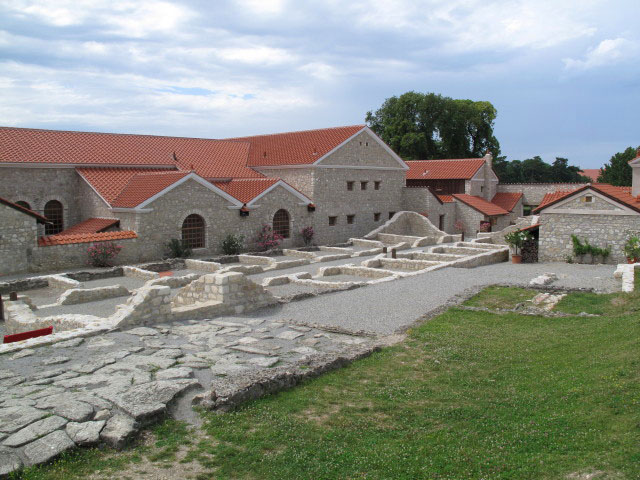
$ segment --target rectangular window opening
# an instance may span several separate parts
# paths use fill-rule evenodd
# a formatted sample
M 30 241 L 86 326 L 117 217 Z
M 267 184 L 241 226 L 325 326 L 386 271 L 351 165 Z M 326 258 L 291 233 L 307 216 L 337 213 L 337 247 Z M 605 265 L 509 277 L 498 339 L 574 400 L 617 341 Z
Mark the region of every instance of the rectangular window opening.
M 374 221 L 380 221 L 381 215 L 381 213 L 377 212 L 375 213 L 374 214 Z
M 347 222 L 348 224 L 352 224 L 354 223 L 355 215 L 347 215 Z
M 396 212 L 389 212 L 388 217 L 389 215 L 389 219 L 390 219 L 394 216 Z
M 374 189 L 376 190 L 380 190 L 381 182 L 382 181 L 375 181 L 374 184 Z
M 328 217 L 329 221 L 329 226 L 335 226 L 337 223 L 337 217 L 335 216 L 330 216 Z
M 347 181 L 347 190 L 349 191 L 353 191 L 354 187 L 354 181 Z
M 367 186 L 368 182 L 366 181 L 362 181 L 360 182 L 361 188 L 361 190 L 367 190 Z

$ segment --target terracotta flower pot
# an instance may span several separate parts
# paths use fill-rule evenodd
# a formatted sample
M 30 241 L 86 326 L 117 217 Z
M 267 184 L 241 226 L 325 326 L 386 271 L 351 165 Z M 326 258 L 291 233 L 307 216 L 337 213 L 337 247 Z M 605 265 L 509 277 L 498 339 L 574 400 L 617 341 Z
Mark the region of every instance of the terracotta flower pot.
M 518 264 L 522 263 L 522 255 L 518 255 L 514 254 L 512 256 L 512 263 L 514 264 Z

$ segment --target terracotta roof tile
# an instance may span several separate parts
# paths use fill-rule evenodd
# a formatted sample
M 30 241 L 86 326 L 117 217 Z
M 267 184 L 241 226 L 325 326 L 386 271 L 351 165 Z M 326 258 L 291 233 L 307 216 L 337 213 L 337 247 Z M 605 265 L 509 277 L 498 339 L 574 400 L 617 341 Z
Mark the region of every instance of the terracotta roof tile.
M 68 235 L 54 235 L 40 238 L 38 242 L 40 246 L 50 246 L 70 244 L 87 243 L 110 241 L 128 239 L 137 238 L 136 232 L 130 231 L 114 231 L 112 232 L 92 233 Z
M 446 203 L 453 203 L 454 201 L 453 195 L 439 194 L 437 196 L 440 200 L 441 202 Z
M 134 175 L 112 203 L 112 207 L 129 208 L 133 208 L 150 198 L 191 173 L 187 171 L 179 171 L 177 172 L 167 172 L 139 173 Z
M 572 191 L 564 192 L 558 192 L 546 194 L 541 203 L 533 212 L 537 212 L 574 194 L 591 189 L 636 211 L 640 212 L 640 199 L 631 195 L 631 187 L 618 186 L 614 186 L 607 184 L 590 184 Z
M 121 192 L 123 188 L 127 185 L 133 176 L 142 173 L 148 173 L 174 171 L 176 170 L 156 169 L 128 168 L 100 168 L 76 168 L 76 170 L 98 193 L 106 201 L 111 204 Z
M 250 142 L 248 166 L 267 166 L 311 164 L 342 143 L 363 129 L 365 125 L 351 126 L 265 135 L 233 138 L 228 140 Z
M 229 182 L 216 182 L 213 184 L 241 202 L 244 203 L 248 203 L 280 180 L 277 178 L 263 178 L 261 179 L 235 179 Z
M 596 183 L 600 174 L 600 169 L 585 169 L 579 172 L 582 175 L 590 178 L 592 182 Z
M 409 168 L 406 173 L 406 178 L 410 180 L 424 180 L 471 179 L 486 161 L 482 158 L 473 158 L 471 159 L 457 159 L 435 160 L 414 160 L 406 162 Z
M 488 216 L 504 215 L 510 213 L 503 208 L 488 201 L 483 198 L 466 194 L 454 194 L 453 196 L 455 199 L 460 201 L 475 209 L 481 213 Z
M 34 211 L 17 204 L 1 197 L 0 198 L 0 203 L 10 207 L 23 213 L 29 215 L 33 217 L 40 223 L 49 223 L 47 218 L 39 214 Z
M 509 212 L 513 211 L 513 210 L 518 202 L 523 196 L 523 193 L 507 192 L 497 192 L 490 203 L 492 203 L 504 209 Z
M 37 163 L 82 165 L 167 166 L 174 168 L 192 169 L 205 178 L 221 178 L 240 177 L 257 178 L 263 176 L 246 166 L 249 147 L 248 143 L 209 139 L 122 134 L 62 131 L 5 127 L 0 127 L 0 163 Z
M 93 233 L 98 233 L 119 223 L 119 219 L 97 218 L 90 218 L 56 234 L 56 236 L 65 235 L 86 234 Z

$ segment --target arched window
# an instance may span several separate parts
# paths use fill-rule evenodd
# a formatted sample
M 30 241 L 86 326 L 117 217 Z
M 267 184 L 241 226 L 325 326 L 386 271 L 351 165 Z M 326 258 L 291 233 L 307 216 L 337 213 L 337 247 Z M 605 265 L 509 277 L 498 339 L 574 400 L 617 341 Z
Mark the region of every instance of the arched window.
M 14 202 L 18 205 L 31 210 L 31 208 L 30 204 L 25 201 L 16 201 L 18 202 Z
M 185 248 L 201 248 L 205 247 L 205 223 L 203 218 L 200 215 L 192 214 L 186 217 L 182 225 L 182 243 Z
M 273 232 L 280 235 L 284 238 L 290 238 L 290 217 L 287 211 L 283 209 L 279 209 L 275 214 L 273 220 Z
M 45 235 L 52 235 L 56 234 L 60 232 L 64 229 L 63 214 L 63 206 L 59 201 L 55 200 L 51 200 L 45 204 L 43 213 L 45 217 L 49 220 L 50 224 L 45 224 Z

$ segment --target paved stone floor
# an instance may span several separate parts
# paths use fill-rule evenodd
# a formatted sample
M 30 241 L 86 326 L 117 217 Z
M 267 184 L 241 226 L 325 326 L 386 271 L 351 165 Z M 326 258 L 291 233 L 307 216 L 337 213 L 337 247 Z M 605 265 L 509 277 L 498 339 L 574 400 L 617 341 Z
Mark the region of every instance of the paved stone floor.
M 213 320 L 193 321 L 139 328 L 85 339 L 76 339 L 46 347 L 0 356 L 0 472 L 8 470 L 9 466 L 28 465 L 41 463 L 76 445 L 90 445 L 102 441 L 115 447 L 121 446 L 139 427 L 172 409 L 174 416 L 188 419 L 191 414 L 191 397 L 209 388 L 213 380 L 220 382 L 261 369 L 298 364 L 318 354 L 337 353 L 371 343 L 371 338 L 330 332 L 303 326 L 246 317 L 225 317 Z M 174 405 L 174 400 L 187 392 L 182 401 Z
M 593 288 L 603 291 L 620 291 L 619 281 L 612 278 L 615 266 L 551 264 L 514 265 L 504 263 L 473 269 L 445 269 L 381 284 L 319 296 L 266 309 L 247 315 L 135 328 L 0 356 L 0 475 L 21 466 L 45 462 L 66 449 L 103 442 L 119 448 L 141 427 L 168 411 L 175 417 L 193 421 L 192 399 L 195 395 L 253 375 L 281 367 L 297 367 L 323 355 L 339 355 L 369 347 L 378 340 L 367 334 L 346 334 L 360 330 L 385 335 L 406 328 L 422 316 L 469 290 L 496 283 L 523 285 L 542 273 L 555 272 L 559 279 L 552 285 L 570 288 Z

